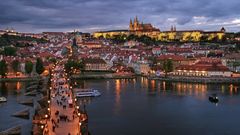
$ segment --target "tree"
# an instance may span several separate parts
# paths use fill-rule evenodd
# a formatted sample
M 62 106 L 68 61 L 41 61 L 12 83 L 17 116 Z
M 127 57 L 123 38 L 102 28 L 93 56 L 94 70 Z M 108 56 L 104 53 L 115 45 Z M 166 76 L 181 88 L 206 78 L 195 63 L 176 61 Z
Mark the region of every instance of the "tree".
M 33 63 L 31 61 L 27 61 L 25 64 L 25 71 L 27 74 L 31 74 L 31 73 L 33 69 Z
M 85 69 L 85 63 L 84 65 L 83 61 L 80 61 L 68 60 L 66 64 L 64 65 L 65 67 L 66 72 L 71 73 L 72 73 L 74 69 L 82 71 Z
M 15 73 L 19 71 L 20 62 L 18 60 L 14 60 L 11 64 L 12 68 Z
M 37 58 L 36 67 L 36 71 L 39 75 L 43 73 L 44 69 L 43 63 L 41 59 L 39 58 Z
M 240 67 L 240 62 L 234 61 L 232 64 L 233 67 L 236 72 L 236 69 L 239 65 Z
M 58 61 L 54 58 L 49 58 L 49 61 L 53 63 L 56 63 Z
M 163 64 L 164 74 L 165 72 L 165 76 L 166 78 L 168 73 L 173 71 L 173 64 L 172 60 L 168 59 L 166 60 L 164 60 Z
M 5 60 L 1 60 L 3 61 L 0 61 L 0 73 L 1 77 L 6 77 L 6 74 L 8 70 L 7 68 L 7 64 Z
M 130 40 L 137 40 L 138 36 L 137 36 L 133 34 L 132 34 L 128 36 L 127 38 L 128 42 Z
M 5 47 L 4 49 L 4 53 L 3 51 L 4 55 L 9 56 L 15 56 L 16 54 L 17 49 L 14 47 Z

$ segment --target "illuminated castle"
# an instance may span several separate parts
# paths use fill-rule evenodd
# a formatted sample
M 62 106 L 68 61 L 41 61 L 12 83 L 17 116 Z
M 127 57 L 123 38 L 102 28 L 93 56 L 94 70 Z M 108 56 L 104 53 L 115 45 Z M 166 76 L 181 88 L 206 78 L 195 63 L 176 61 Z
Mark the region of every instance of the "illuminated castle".
M 156 28 L 153 27 L 152 24 L 149 23 L 145 24 L 142 22 L 143 23 L 139 23 L 137 16 L 135 19 L 134 17 L 134 21 L 133 23 L 131 18 L 130 20 L 129 29 L 130 32 L 135 33 L 143 34 L 144 33 L 148 33 L 150 34 L 152 32 L 160 32 L 160 30 Z
M 101 31 L 95 32 L 94 31 L 93 36 L 97 38 L 99 37 L 110 38 L 117 35 L 131 35 L 131 34 L 139 36 L 145 35 L 158 40 L 163 41 L 179 41 L 183 42 L 190 41 L 197 42 L 203 40 L 201 39 L 210 40 L 208 41 L 215 39 L 222 40 L 226 33 L 225 27 L 217 31 L 213 31 L 193 30 L 178 30 L 177 31 L 176 26 L 172 26 L 170 30 L 171 31 L 161 31 L 157 28 L 153 27 L 152 24 L 148 23 L 140 23 L 137 17 L 135 17 L 133 21 L 130 18 L 129 29 L 127 30 L 121 30 Z

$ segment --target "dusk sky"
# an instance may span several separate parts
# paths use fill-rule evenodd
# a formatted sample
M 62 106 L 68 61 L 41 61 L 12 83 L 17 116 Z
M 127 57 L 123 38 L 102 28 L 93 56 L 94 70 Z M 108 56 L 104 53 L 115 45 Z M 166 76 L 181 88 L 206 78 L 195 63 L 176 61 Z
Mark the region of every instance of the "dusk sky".
M 235 32 L 240 31 L 240 12 L 239 8 L 240 4 L 240 0 L 120 0 L 46 0 L 2 0 L 0 4 L 0 29 L 4 29 L 8 27 L 12 27 L 18 31 L 23 32 L 64 31 L 72 31 L 74 28 L 84 32 L 90 32 L 103 30 L 128 29 L 129 20 L 137 15 L 139 19 L 145 23 L 151 23 L 162 31 L 170 29 L 171 25 L 176 25 L 177 30 L 188 30 L 192 29 L 209 30 L 219 30 L 223 25 L 228 32 L 231 31 Z

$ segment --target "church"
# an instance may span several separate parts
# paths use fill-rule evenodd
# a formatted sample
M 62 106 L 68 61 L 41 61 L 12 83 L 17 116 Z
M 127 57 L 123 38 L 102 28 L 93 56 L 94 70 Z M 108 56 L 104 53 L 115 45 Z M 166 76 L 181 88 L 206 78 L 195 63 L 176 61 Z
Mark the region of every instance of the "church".
M 152 26 L 152 24 L 148 23 L 144 24 L 143 21 L 141 24 L 139 21 L 137 17 L 137 15 L 134 19 L 133 23 L 131 18 L 130 20 L 129 29 L 130 34 L 139 35 L 137 36 L 146 35 L 153 38 L 157 36 L 160 32 L 160 30 L 159 29 Z

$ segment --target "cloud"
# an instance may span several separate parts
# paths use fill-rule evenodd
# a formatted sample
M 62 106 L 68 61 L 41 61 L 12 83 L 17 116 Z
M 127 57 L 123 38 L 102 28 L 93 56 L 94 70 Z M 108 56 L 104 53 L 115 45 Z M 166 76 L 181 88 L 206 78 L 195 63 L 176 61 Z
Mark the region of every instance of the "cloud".
M 6 0 L 0 3 L 0 28 L 3 29 L 7 27 L 13 27 L 19 31 L 36 32 L 41 32 L 42 30 L 53 31 L 69 31 L 73 29 L 78 29 L 88 31 L 118 29 L 125 29 L 128 27 L 129 19 L 137 15 L 140 19 L 148 23 L 152 23 L 161 29 L 169 29 L 171 25 L 177 25 L 177 28 L 182 29 L 197 29 L 218 30 L 221 24 L 231 31 L 239 31 L 239 25 L 238 20 L 240 17 L 240 10 L 237 9 L 240 4 L 240 0 L 228 0 L 227 2 L 224 0 L 167 0 L 120 0 L 122 1 L 116 0 Z M 220 22 L 228 22 L 231 24 L 223 23 Z

